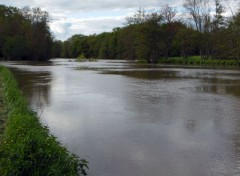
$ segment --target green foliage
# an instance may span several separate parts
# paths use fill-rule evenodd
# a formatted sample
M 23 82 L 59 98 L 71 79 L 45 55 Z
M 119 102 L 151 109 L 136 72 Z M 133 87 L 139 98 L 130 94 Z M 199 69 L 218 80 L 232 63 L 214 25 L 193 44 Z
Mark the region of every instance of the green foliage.
M 85 58 L 84 54 L 80 54 L 77 58 L 78 63 L 79 62 L 83 62 L 86 61 L 86 56 Z
M 145 60 L 148 62 L 155 62 L 160 58 L 165 58 L 177 56 L 182 56 L 185 60 L 194 55 L 200 55 L 203 60 L 215 59 L 234 60 L 240 65 L 240 10 L 227 20 L 222 16 L 224 9 L 221 0 L 214 0 L 215 12 L 212 17 L 209 12 L 208 1 L 203 1 L 185 0 L 184 7 L 194 19 L 195 28 L 182 22 L 173 20 L 176 14 L 173 8 L 167 5 L 163 7 L 160 11 L 154 10 L 148 11 L 141 8 L 131 16 L 126 18 L 126 26 L 122 28 L 116 28 L 111 32 L 106 32 L 96 35 L 85 36 L 83 35 L 75 35 L 63 42 L 59 41 L 54 41 L 48 25 L 49 19 L 48 13 L 38 8 L 32 8 L 26 7 L 22 9 L 0 5 L 0 58 L 11 60 L 27 59 L 32 60 L 45 60 L 51 57 L 56 57 L 75 58 L 82 54 L 87 58 L 116 59 Z
M 85 36 L 79 35 L 75 35 L 63 43 L 63 57 L 76 57 L 83 53 L 86 58 L 115 59 L 122 59 L 143 61 L 148 62 L 156 62 L 161 58 L 165 58 L 167 63 L 173 61 L 167 59 L 169 58 L 182 56 L 185 60 L 175 60 L 179 63 L 198 64 L 210 63 L 212 59 L 217 60 L 233 60 L 240 65 L 240 12 L 239 12 L 227 21 L 222 15 L 224 8 L 219 0 L 215 0 L 215 14 L 210 19 L 210 15 L 207 10 L 208 6 L 204 3 L 209 1 L 200 1 L 186 0 L 185 8 L 189 10 L 195 10 L 201 7 L 201 11 L 194 11 L 195 15 L 201 15 L 194 17 L 199 17 L 200 19 L 195 18 L 195 28 L 188 24 L 178 21 L 174 21 L 173 18 L 176 14 L 172 8 L 166 5 L 160 12 L 155 10 L 151 11 L 147 11 L 143 9 L 139 9 L 136 13 L 126 19 L 126 26 L 122 28 L 117 28 L 108 33 L 106 32 L 96 35 Z M 195 55 L 201 56 L 200 60 L 191 60 L 190 58 Z
M 0 22 L 1 26 L 0 31 L 0 58 L 1 56 L 5 59 L 12 60 L 46 60 L 50 58 L 52 53 L 51 48 L 52 50 L 53 39 L 48 24 L 49 20 L 49 16 L 47 12 L 43 11 L 39 8 L 32 8 L 26 7 L 22 9 L 11 7 L 7 7 L 3 5 L 0 5 Z
M 50 134 L 49 129 L 41 124 L 37 116 L 37 114 L 30 110 L 25 100 L 17 87 L 17 84 L 11 73 L 6 68 L 0 67 L 0 73 L 3 77 L 2 82 L 5 96 L 4 97 L 4 103 L 6 104 L 8 111 L 8 116 L 7 123 L 0 148 L 0 175 L 6 176 L 11 175 L 34 176 L 47 175 L 86 175 L 85 169 L 89 166 L 86 160 L 79 160 L 78 157 L 68 152 L 66 148 L 61 145 L 54 136 Z
M 2 49 L 3 56 L 7 59 L 10 60 L 11 58 L 15 58 L 16 59 L 21 58 L 21 56 L 25 56 L 26 54 L 26 42 L 22 36 L 18 36 L 14 37 L 6 37 L 5 43 Z
M 52 54 L 51 52 L 52 57 L 58 58 L 61 57 L 61 51 L 63 50 L 63 46 L 62 41 L 56 40 L 54 42 L 53 40 L 52 50 Z
M 169 64 L 186 65 L 195 65 L 212 66 L 238 66 L 238 62 L 237 64 L 236 60 L 225 60 L 213 59 L 203 60 L 202 61 L 201 56 L 192 56 L 187 59 L 185 59 L 182 57 L 171 57 L 167 59 L 162 58 L 158 60 L 158 63 L 161 64 Z

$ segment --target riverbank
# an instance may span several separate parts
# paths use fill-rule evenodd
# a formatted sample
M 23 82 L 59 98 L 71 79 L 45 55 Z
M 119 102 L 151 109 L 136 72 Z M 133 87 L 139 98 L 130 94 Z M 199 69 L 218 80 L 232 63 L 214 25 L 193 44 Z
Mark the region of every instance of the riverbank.
M 182 65 L 199 66 L 221 66 L 226 67 L 224 66 L 231 67 L 238 67 L 240 62 L 239 60 L 239 64 L 236 60 L 227 60 L 209 59 L 204 60 L 199 56 L 190 56 L 189 58 L 185 59 L 184 59 L 181 57 L 170 57 L 166 59 L 167 58 L 162 58 L 156 61 L 157 64 L 175 65 Z M 137 63 L 143 64 L 147 64 L 147 60 L 138 60 Z
M 2 142 L 3 136 L 6 123 L 7 115 L 7 109 L 4 102 L 4 95 L 3 88 L 3 84 L 0 84 L 0 145 Z M 2 77 L 0 73 L 0 83 L 2 83 Z
M 0 142 L 0 175 L 22 175 L 26 176 L 37 175 L 85 175 L 85 168 L 87 167 L 87 163 L 85 160 L 81 160 L 76 156 L 67 151 L 67 149 L 61 145 L 53 135 L 52 135 L 47 127 L 42 125 L 36 113 L 30 110 L 22 94 L 19 90 L 16 82 L 13 76 L 9 70 L 1 66 L 0 67 L 0 83 L 1 87 L 0 92 L 0 105 L 1 109 L 0 113 L 5 113 L 5 117 L 7 117 L 6 125 L 0 127 L 2 134 Z M 1 116 L 1 122 L 2 120 L 2 114 Z
M 239 63 L 234 60 L 226 60 L 210 59 L 204 60 L 199 56 L 192 56 L 187 59 L 183 59 L 182 57 L 170 57 L 167 59 L 162 58 L 158 60 L 158 63 L 161 64 L 173 64 L 188 65 L 205 66 L 238 66 Z

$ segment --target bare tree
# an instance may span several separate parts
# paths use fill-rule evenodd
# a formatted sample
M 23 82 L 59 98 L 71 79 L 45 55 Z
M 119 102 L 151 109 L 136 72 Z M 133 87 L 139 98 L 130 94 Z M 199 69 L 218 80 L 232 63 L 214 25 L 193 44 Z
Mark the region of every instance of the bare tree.
M 202 59 L 208 59 L 211 54 L 212 46 L 212 42 L 210 33 L 211 31 L 211 18 L 210 13 L 211 11 L 210 4 L 209 0 L 185 0 L 183 7 L 184 5 L 184 7 L 192 18 L 194 22 L 196 30 L 199 32 L 199 42 L 200 48 L 199 52 L 201 56 Z
M 183 5 L 184 7 L 192 18 L 195 24 L 196 29 L 200 32 L 203 32 L 210 15 L 210 7 L 209 0 L 185 0 L 184 4 Z
M 24 17 L 25 19 L 29 20 L 33 23 L 47 23 L 51 21 L 49 20 L 51 20 L 48 12 L 44 11 L 42 11 L 39 7 L 35 8 L 31 8 L 28 6 L 26 6 L 21 9 L 21 13 Z
M 163 5 L 161 9 L 161 13 L 164 19 L 165 20 L 169 23 L 173 22 L 173 20 L 175 17 L 177 13 L 177 12 L 176 8 L 171 7 L 167 4 L 165 5 Z
M 212 23 L 213 25 L 213 27 L 215 31 L 218 30 L 220 30 L 218 29 L 225 25 L 224 18 L 222 14 L 225 12 L 225 8 L 222 4 L 221 0 L 214 0 L 215 12 L 214 19 Z
M 127 25 L 140 24 L 148 22 L 160 23 L 161 19 L 162 21 L 162 16 L 159 12 L 159 11 L 154 10 L 150 11 L 146 11 L 145 9 L 141 8 L 138 9 L 140 10 L 136 10 L 138 11 L 133 14 L 135 15 L 126 18 L 126 22 L 125 24 Z
M 140 24 L 145 22 L 146 20 L 146 11 L 142 8 L 140 8 L 136 11 L 138 12 L 135 12 L 133 16 L 127 17 L 126 18 L 126 23 L 127 25 L 134 24 Z

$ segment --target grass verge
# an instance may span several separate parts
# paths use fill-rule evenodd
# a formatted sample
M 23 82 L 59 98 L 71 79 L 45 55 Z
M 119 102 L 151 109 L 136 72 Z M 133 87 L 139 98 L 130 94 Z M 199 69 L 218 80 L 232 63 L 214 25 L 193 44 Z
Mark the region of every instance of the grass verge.
M 1 66 L 0 67 L 0 74 L 2 78 L 1 82 L 3 91 L 3 102 L 7 109 L 7 120 L 0 146 L 0 175 L 7 176 L 13 175 L 24 176 L 35 176 L 46 175 L 57 176 L 64 175 L 68 176 L 81 175 L 86 175 L 85 169 L 87 168 L 87 160 L 81 160 L 75 155 L 68 152 L 66 148 L 62 146 L 52 134 L 50 134 L 49 129 L 41 124 L 37 115 L 30 109 L 21 93 L 13 76 L 9 70 Z
M 2 143 L 2 140 L 5 127 L 7 118 L 7 109 L 4 103 L 4 101 L 3 97 L 4 97 L 3 87 L 0 83 L 0 144 Z M 2 78 L 0 74 L 0 82 L 2 81 Z
M 210 59 L 204 60 L 199 56 L 192 56 L 187 59 L 183 59 L 182 57 L 170 57 L 167 59 L 162 58 L 158 60 L 158 63 L 163 64 L 172 64 L 189 65 L 195 65 L 212 66 L 239 66 L 237 62 L 234 60 L 224 60 Z

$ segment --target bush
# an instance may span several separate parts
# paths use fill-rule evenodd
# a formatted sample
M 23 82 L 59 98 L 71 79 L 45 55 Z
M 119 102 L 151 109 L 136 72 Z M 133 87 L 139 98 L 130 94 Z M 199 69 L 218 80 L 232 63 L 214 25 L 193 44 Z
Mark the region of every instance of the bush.
M 86 56 L 85 58 L 84 54 L 80 54 L 77 58 L 78 63 L 79 62 L 83 62 L 86 61 Z

